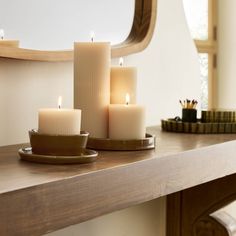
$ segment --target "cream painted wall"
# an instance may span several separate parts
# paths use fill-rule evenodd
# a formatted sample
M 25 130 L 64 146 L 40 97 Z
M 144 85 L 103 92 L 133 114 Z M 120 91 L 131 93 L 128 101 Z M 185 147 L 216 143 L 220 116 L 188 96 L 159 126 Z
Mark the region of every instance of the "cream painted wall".
M 0 118 L 3 122 L 0 122 L 0 137 L 1 145 L 5 145 L 17 143 L 28 142 L 28 136 L 27 131 L 33 128 L 37 128 L 37 112 L 40 107 L 56 107 L 58 96 L 62 94 L 64 107 L 72 107 L 73 99 L 73 92 L 72 88 L 73 84 L 73 67 L 72 63 L 53 63 L 31 62 L 16 60 L 0 59 L 0 95 L 2 98 L 0 103 L 2 111 Z
M 160 119 L 181 114 L 178 102 L 179 98 L 195 98 L 199 100 L 200 94 L 200 76 L 197 53 L 187 27 L 182 4 L 182 0 L 158 0 L 158 15 L 156 29 L 151 43 L 145 51 L 135 55 L 130 56 L 125 59 L 127 64 L 133 65 L 138 67 L 138 102 L 144 104 L 147 108 L 147 125 L 155 125 L 160 123 Z M 24 142 L 28 141 L 27 131 L 32 128 L 37 127 L 37 110 L 41 107 L 51 107 L 55 106 L 58 95 L 64 96 L 64 107 L 71 107 L 73 98 L 73 67 L 72 63 L 48 63 L 20 61 L 0 59 L 0 93 L 1 99 L 0 104 L 1 108 L 0 125 L 0 139 L 1 145 Z M 64 230 L 52 233 L 51 236 L 66 235 L 75 235 L 104 236 L 109 235 L 116 236 L 130 236 L 134 235 L 143 236 L 150 236 L 152 235 L 165 236 L 165 227 L 164 223 L 165 216 L 163 208 L 165 208 L 165 199 L 163 198 L 146 204 L 104 216 Z M 112 62 L 117 64 L 117 59 Z
M 218 107 L 228 109 L 236 109 L 236 49 L 235 45 L 236 39 L 236 17 L 235 13 L 236 5 L 236 0 L 219 0 L 219 5 L 218 9 L 219 13 L 219 18 L 218 22 L 219 26 L 218 31 L 218 79 L 217 83 L 218 97 Z

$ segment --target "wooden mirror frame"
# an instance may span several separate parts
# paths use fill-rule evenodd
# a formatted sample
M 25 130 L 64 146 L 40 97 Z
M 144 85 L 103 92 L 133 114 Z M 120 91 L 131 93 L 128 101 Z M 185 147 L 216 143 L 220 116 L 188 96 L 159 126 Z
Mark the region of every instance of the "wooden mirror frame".
M 157 8 L 157 0 L 135 0 L 135 10 L 133 22 L 131 30 L 126 40 L 119 44 L 112 46 L 112 58 L 124 56 L 142 51 L 147 47 L 153 35 L 156 20 Z M 61 61 L 73 61 L 73 50 L 53 51 L 47 51 L 27 49 L 22 48 L 0 47 L 0 57 L 15 59 L 27 60 L 34 61 L 48 61 L 52 62 Z

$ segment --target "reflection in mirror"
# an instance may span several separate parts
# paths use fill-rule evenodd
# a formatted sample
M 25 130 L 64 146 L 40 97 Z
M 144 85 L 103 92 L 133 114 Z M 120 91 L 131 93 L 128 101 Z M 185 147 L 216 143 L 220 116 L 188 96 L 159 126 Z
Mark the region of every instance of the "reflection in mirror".
M 123 42 L 127 37 L 130 32 L 133 23 L 135 0 L 85 0 L 22 0 L 18 1 L 12 0 L 0 0 L 1 7 L 0 10 L 0 28 L 4 29 L 5 33 L 5 39 L 15 39 L 20 40 L 20 47 L 41 50 L 57 50 L 72 49 L 74 41 L 90 41 L 90 31 L 95 31 L 95 41 L 110 41 L 114 44 Z

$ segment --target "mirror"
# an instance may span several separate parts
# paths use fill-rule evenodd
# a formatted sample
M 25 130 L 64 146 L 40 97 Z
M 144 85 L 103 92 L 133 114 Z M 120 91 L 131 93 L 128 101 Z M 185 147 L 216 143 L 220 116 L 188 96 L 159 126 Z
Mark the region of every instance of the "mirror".
M 59 50 L 72 49 L 74 41 L 89 41 L 90 31 L 95 31 L 95 41 L 109 41 L 113 44 L 120 43 L 126 39 L 131 29 L 133 21 L 135 0 L 85 0 L 22 0 L 18 1 L 12 0 L 0 0 L 0 28 L 4 29 L 6 39 L 15 39 L 20 40 L 20 46 L 24 48 L 42 50 Z
M 65 61 L 74 59 L 72 51 L 74 41 L 89 41 L 90 31 L 95 31 L 95 41 L 111 41 L 112 45 L 112 56 L 114 57 L 127 55 L 144 49 L 148 44 L 151 39 L 155 24 L 157 0 L 94 0 L 49 0 L 23 0 L 19 1 L 9 0 L 0 0 L 1 5 L 0 12 L 0 28 L 5 29 L 5 39 L 15 39 L 20 40 L 20 48 L 0 47 L 0 56 L 19 59 L 31 60 L 54 61 Z

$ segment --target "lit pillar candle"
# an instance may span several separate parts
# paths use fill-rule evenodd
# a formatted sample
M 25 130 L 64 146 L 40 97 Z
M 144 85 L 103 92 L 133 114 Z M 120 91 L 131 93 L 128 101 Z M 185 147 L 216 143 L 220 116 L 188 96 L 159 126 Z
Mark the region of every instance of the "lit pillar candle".
M 123 66 L 123 57 L 122 59 L 121 57 L 119 62 L 120 66 L 114 67 L 111 68 L 111 96 L 110 103 L 113 104 L 123 104 L 124 96 L 125 98 L 126 93 L 129 93 L 130 97 L 130 103 L 135 105 L 136 101 L 136 97 L 137 81 L 137 68 L 135 67 L 127 67 Z
M 43 134 L 64 135 L 76 135 L 80 134 L 81 114 L 81 110 L 77 109 L 61 109 L 61 97 L 59 97 L 58 104 L 58 109 L 40 109 L 39 111 L 38 128 L 38 132 Z
M 80 108 L 83 112 L 82 123 L 81 125 L 83 130 L 89 131 L 91 137 L 102 138 L 107 138 L 108 132 L 108 106 L 110 103 L 110 60 L 111 56 L 110 43 L 104 42 L 95 42 L 91 36 L 92 42 L 88 43 L 75 42 L 74 47 L 74 108 Z
M 3 29 L 0 29 L 0 47 L 19 47 L 19 41 L 17 40 L 11 40 L 7 39 L 9 40 L 4 39 L 4 36 L 5 34 Z
M 141 139 L 145 137 L 145 109 L 144 107 L 139 105 L 129 104 L 129 96 L 127 93 L 126 98 L 126 104 L 113 104 L 109 105 L 109 138 L 112 139 L 128 140 L 133 139 Z

